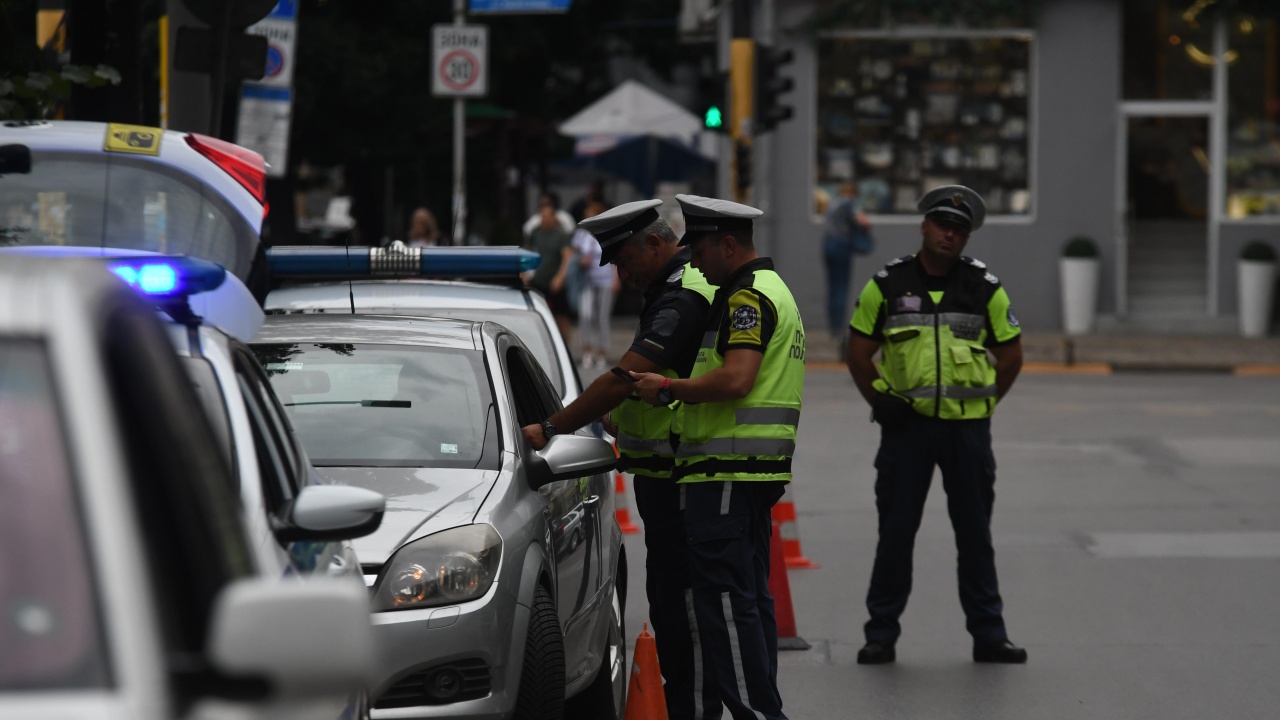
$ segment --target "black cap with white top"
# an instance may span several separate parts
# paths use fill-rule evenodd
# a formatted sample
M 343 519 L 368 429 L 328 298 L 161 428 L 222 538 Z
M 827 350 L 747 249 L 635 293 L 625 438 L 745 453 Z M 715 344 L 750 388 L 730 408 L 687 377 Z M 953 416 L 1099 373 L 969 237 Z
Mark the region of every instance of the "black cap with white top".
M 945 185 L 937 188 L 925 194 L 918 203 L 918 208 L 925 216 L 938 222 L 956 225 L 969 232 L 978 230 L 984 222 L 986 211 L 985 203 L 978 193 L 967 187 L 960 185 Z
M 679 245 L 687 245 L 695 239 L 709 233 L 730 232 L 752 228 L 752 220 L 763 215 L 763 211 L 753 207 L 727 200 L 682 194 L 674 196 L 681 207 L 685 221 L 685 233 Z
M 646 227 L 661 217 L 655 208 L 663 203 L 661 199 L 651 199 L 624 203 L 593 217 L 582 220 L 577 225 L 592 234 L 601 246 L 600 266 L 608 265 L 627 239 L 636 232 Z

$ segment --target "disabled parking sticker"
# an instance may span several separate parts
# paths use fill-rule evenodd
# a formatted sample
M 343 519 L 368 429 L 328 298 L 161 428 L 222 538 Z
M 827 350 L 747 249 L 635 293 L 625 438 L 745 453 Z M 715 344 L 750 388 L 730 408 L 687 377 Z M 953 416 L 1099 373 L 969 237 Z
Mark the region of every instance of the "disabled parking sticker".
M 103 149 L 108 152 L 116 152 L 157 156 L 160 150 L 160 141 L 163 132 L 160 128 L 113 123 L 108 125 Z

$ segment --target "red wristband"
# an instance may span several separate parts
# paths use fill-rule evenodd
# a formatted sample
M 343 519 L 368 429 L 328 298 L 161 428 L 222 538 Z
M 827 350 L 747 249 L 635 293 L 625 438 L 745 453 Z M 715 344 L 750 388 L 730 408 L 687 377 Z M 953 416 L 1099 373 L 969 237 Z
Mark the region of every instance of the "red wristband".
M 671 378 L 664 377 L 662 382 L 660 386 L 661 389 L 670 389 Z

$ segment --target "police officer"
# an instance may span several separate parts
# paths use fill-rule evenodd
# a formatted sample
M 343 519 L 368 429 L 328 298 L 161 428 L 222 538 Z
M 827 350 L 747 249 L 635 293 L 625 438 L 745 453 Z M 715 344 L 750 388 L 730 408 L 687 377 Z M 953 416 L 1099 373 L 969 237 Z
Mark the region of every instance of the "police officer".
M 704 682 L 703 654 L 695 627 L 691 625 L 693 601 L 689 580 L 687 543 L 676 484 L 670 475 L 675 462 L 671 431 L 675 410 L 667 405 L 655 406 L 634 396 L 630 372 L 654 373 L 663 378 L 688 377 L 696 356 L 713 291 L 699 271 L 689 266 L 690 250 L 679 247 L 677 236 L 655 209 L 663 201 L 654 199 L 623 204 L 579 223 L 601 244 L 601 264 L 614 263 L 621 281 L 643 293 L 644 302 L 635 339 L 613 372 L 602 374 L 571 404 L 539 425 L 526 426 L 522 431 L 532 447 L 539 450 L 553 433 L 577 430 L 607 413 L 620 457 L 620 469 L 633 473 L 637 509 L 646 528 L 646 588 L 669 716 L 672 720 L 717 719 L 722 715 L 719 695 L 713 684 Z
M 683 491 L 684 520 L 688 532 L 696 618 L 723 701 L 736 720 L 785 718 L 777 685 L 777 635 L 773 599 L 769 591 L 771 510 L 790 479 L 803 390 L 805 333 L 794 299 L 767 257 L 758 257 L 753 242 L 752 221 L 763 212 L 736 202 L 677 194 L 688 228 L 682 242 L 692 249 L 692 262 L 717 289 L 692 375 L 684 380 L 648 374 L 638 376 L 637 391 L 647 402 L 681 401 L 675 475 Z
M 976 662 L 1023 663 L 1028 653 L 1007 640 L 989 527 L 994 498 L 995 463 L 991 445 L 990 416 L 1016 379 L 1022 364 L 1019 324 L 1012 311 L 1008 295 L 982 262 L 961 255 L 972 231 L 982 227 L 986 205 L 975 191 L 955 184 L 933 190 L 920 199 L 922 244 L 919 253 L 892 261 L 866 284 L 854 312 L 846 361 L 859 392 L 873 407 L 873 419 L 881 425 L 881 442 L 876 461 L 876 501 L 879 518 L 879 540 L 866 602 L 870 617 L 864 628 L 866 643 L 856 658 L 862 665 L 894 662 L 895 644 L 901 632 L 899 621 L 911 590 L 913 546 L 935 465 L 940 467 L 958 552 L 959 593 Z M 884 350 L 879 368 L 872 361 L 877 350 Z

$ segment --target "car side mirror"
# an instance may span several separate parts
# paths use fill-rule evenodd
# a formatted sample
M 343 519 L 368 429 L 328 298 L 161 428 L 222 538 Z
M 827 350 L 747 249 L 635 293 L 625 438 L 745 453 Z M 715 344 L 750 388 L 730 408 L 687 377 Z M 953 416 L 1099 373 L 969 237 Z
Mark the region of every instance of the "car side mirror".
M 366 536 L 375 532 L 380 525 L 385 509 L 385 497 L 378 493 L 364 488 L 336 485 L 310 485 L 302 488 L 295 499 L 284 509 L 282 518 L 276 518 L 273 523 L 274 534 L 282 542 L 347 540 Z
M 31 170 L 31 153 L 27 146 L 19 144 L 0 145 L 0 176 L 11 174 L 29 174 Z
M 312 578 L 299 582 L 281 582 L 274 579 L 252 578 L 238 581 L 224 588 L 215 600 L 209 632 L 208 650 L 210 663 L 219 674 L 230 678 L 263 680 L 273 696 L 281 699 L 347 695 L 368 687 L 374 680 L 375 648 L 367 589 L 347 578 Z
M 575 435 L 556 435 L 550 438 L 543 450 L 532 452 L 529 467 L 529 479 L 531 486 L 535 489 L 556 481 L 578 478 L 599 473 L 615 471 L 619 459 L 610 444 L 593 436 Z

